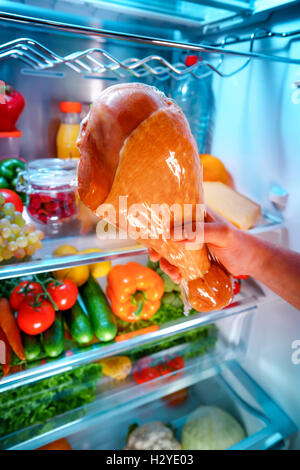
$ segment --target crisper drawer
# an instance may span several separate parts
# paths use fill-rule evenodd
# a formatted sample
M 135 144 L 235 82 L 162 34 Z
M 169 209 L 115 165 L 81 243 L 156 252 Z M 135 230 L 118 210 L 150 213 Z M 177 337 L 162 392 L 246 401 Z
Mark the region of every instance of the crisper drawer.
M 243 333 L 250 330 L 254 311 L 250 312 L 231 317 L 235 340 L 223 334 L 220 322 L 206 323 L 187 331 L 183 330 L 175 335 L 163 337 L 146 344 L 139 344 L 140 337 L 114 344 L 102 346 L 98 344 L 76 353 L 66 351 L 66 357 L 14 374 L 9 382 L 0 383 L 0 449 L 33 449 L 59 438 L 100 425 L 101 421 L 118 420 L 120 415 L 131 413 L 134 417 L 135 409 L 180 389 L 191 386 L 216 375 L 232 360 L 242 356 L 247 348 L 247 336 Z M 117 346 L 122 347 L 116 356 Z
M 177 341 L 184 335 L 168 338 L 167 348 L 163 348 L 163 341 L 141 346 L 119 356 L 112 356 L 75 367 L 68 367 L 59 374 L 8 390 L 0 395 L 1 434 L 0 445 L 1 449 L 34 449 L 60 438 L 70 436 L 73 447 L 118 449 L 124 446 L 128 425 L 135 421 L 144 422 L 156 417 L 165 422 L 172 422 L 180 434 L 180 428 L 189 413 L 200 404 L 216 404 L 233 413 L 245 428 L 248 438 L 237 444 L 238 448 L 267 448 L 294 431 L 294 426 L 280 408 L 245 374 L 236 361 L 237 357 L 241 359 L 246 349 L 245 336 L 241 334 L 240 342 L 234 342 L 224 337 L 218 323 L 192 330 L 187 342 Z M 172 410 L 165 406 L 163 397 L 188 387 L 190 388 L 189 399 L 183 406 Z M 237 331 L 251 328 L 253 311 L 245 315 L 234 317 L 232 328 L 237 339 Z
M 235 450 L 265 450 L 275 447 L 280 449 L 284 446 L 283 439 L 293 433 L 296 429 L 295 425 L 283 411 L 249 376 L 234 359 L 219 368 L 214 375 L 204 380 L 196 382 L 187 389 L 187 398 L 181 403 L 183 394 L 173 401 L 164 397 L 129 411 L 125 406 L 113 420 L 104 417 L 87 429 L 69 436 L 68 440 L 73 449 L 87 450 L 91 449 L 122 450 L 128 441 L 128 435 L 131 430 L 146 423 L 161 422 L 171 429 L 177 442 L 182 444 L 182 437 L 185 433 L 185 444 L 186 446 L 188 431 L 184 427 L 191 414 L 200 406 L 217 408 L 230 414 L 241 426 L 240 431 L 244 436 L 228 449 Z M 216 424 L 202 422 L 202 426 L 198 428 L 199 442 L 208 444 L 212 441 L 217 441 L 218 425 Z M 155 433 L 152 429 L 151 436 L 143 434 L 144 442 L 139 434 L 139 444 L 148 449 L 165 449 L 161 447 L 147 447 L 145 443 L 155 440 Z M 221 437 L 228 438 L 225 434 L 232 431 L 224 428 L 224 433 L 220 433 Z M 194 450 L 194 447 L 185 447 L 186 450 Z M 197 434 L 194 434 L 193 441 L 197 441 Z M 226 424 L 219 421 L 220 428 Z M 218 444 L 223 444 L 221 439 Z M 191 382 L 187 380 L 185 385 Z

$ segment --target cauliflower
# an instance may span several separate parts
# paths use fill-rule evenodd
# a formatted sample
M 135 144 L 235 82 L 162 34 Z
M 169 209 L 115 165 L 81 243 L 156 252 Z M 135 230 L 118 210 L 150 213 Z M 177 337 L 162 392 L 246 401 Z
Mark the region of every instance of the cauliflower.
M 181 446 L 178 441 L 174 437 L 173 432 L 160 421 L 153 421 L 153 422 L 145 424 L 137 428 L 130 434 L 125 450 L 180 450 Z

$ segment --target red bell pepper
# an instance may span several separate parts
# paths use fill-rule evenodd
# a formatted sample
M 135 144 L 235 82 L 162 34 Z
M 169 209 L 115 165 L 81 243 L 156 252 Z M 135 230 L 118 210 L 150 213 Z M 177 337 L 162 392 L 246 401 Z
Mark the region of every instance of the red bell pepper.
M 16 123 L 25 105 L 25 101 L 23 96 L 10 85 L 6 84 L 5 87 L 4 103 L 0 104 L 0 131 L 14 131 Z

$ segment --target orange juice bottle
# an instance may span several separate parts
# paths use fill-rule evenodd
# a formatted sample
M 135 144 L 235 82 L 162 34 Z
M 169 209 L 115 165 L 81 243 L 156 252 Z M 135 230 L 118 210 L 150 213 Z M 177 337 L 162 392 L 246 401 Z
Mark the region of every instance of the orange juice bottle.
M 80 127 L 80 123 L 81 103 L 77 102 L 70 102 L 64 101 L 60 103 L 60 109 L 63 115 L 60 126 L 58 131 L 56 140 L 57 148 L 57 157 L 64 159 L 79 159 L 80 155 L 78 150 L 76 146 L 76 141 L 79 133 Z

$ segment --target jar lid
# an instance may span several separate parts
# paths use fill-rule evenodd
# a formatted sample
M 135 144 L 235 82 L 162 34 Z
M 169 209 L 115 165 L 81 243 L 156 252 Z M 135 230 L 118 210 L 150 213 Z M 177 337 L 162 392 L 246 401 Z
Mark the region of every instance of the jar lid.
M 77 185 L 77 173 L 78 163 L 76 160 L 66 159 L 65 160 L 57 158 L 46 158 L 42 159 L 34 160 L 27 163 L 24 177 L 29 184 L 54 188 L 64 186 L 71 186 L 73 187 Z
M 0 130 L 0 138 L 18 138 L 22 136 L 22 132 L 19 130 L 15 129 L 12 131 L 5 131 L 1 132 Z
M 61 112 L 66 113 L 81 113 L 81 111 L 82 107 L 80 102 L 63 101 L 61 102 L 60 103 L 60 108 Z

